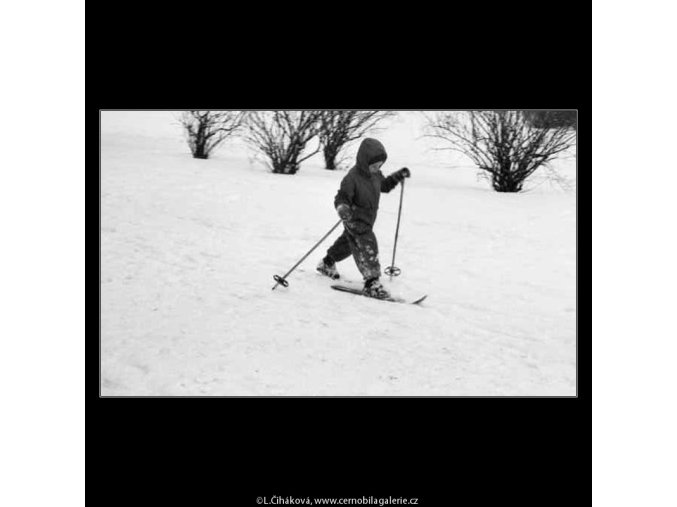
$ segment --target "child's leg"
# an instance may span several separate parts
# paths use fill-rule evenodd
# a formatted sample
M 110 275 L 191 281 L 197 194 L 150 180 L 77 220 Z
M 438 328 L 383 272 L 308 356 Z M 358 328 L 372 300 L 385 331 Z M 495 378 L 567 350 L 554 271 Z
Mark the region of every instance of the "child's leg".
M 366 281 L 374 278 L 379 278 L 381 274 L 381 269 L 378 254 L 378 246 L 376 237 L 373 230 L 369 229 L 361 234 L 349 234 L 348 237 L 353 256 L 359 271 L 363 276 Z
M 327 257 L 328 257 L 335 262 L 339 262 L 347 258 L 351 255 L 352 251 L 349 240 L 347 231 L 345 229 L 343 233 L 327 251 Z

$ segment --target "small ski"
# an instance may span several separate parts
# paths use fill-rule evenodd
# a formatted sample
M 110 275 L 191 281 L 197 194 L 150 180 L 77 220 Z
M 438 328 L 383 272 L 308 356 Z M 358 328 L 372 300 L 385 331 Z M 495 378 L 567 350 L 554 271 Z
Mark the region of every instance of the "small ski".
M 427 294 L 412 301 L 407 300 L 402 298 L 393 297 L 387 298 L 377 298 L 368 296 L 361 291 L 363 290 L 354 288 L 341 285 L 331 285 L 331 288 L 339 291 L 346 292 L 367 297 L 373 299 L 391 302 L 402 303 L 415 304 L 419 304 L 427 298 Z

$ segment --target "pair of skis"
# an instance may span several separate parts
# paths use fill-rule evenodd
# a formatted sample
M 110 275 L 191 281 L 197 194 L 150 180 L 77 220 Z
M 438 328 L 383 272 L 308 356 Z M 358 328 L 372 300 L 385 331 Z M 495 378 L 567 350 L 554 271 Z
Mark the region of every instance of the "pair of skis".
M 350 293 L 367 297 L 374 299 L 391 302 L 400 303 L 415 304 L 419 304 L 424 301 L 427 297 L 427 295 L 411 300 L 403 298 L 396 297 L 382 298 L 378 298 L 372 297 L 367 295 L 360 289 L 339 284 L 332 284 L 331 288 L 338 291 Z

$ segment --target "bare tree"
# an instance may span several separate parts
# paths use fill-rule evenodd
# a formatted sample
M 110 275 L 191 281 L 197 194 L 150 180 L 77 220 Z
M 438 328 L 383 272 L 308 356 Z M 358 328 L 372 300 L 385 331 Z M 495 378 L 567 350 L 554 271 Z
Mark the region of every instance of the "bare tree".
M 337 157 L 345 145 L 352 141 L 361 137 L 367 132 L 372 129 L 382 120 L 397 113 L 390 111 L 379 111 L 329 110 L 323 112 L 320 123 L 319 137 L 323 152 L 326 169 L 332 170 L 336 169 Z
M 429 137 L 442 139 L 449 145 L 448 149 L 465 154 L 483 171 L 490 177 L 493 188 L 500 192 L 521 192 L 525 180 L 540 167 L 552 160 L 576 142 L 576 132 L 568 126 L 558 126 L 546 129 L 534 127 L 522 111 L 500 111 L 489 111 L 442 112 L 433 117 L 428 118 Z
M 306 146 L 310 140 L 318 134 L 319 122 L 322 111 L 304 111 L 264 111 L 250 112 L 246 123 L 247 129 L 245 140 L 253 147 L 263 153 L 267 157 L 272 173 L 289 174 L 295 174 L 299 169 L 300 163 L 309 158 L 320 151 L 320 145 L 313 151 L 304 153 Z
M 213 150 L 241 127 L 246 114 L 241 111 L 202 111 L 192 110 L 183 112 L 178 120 L 185 131 L 187 141 L 194 158 L 207 159 Z

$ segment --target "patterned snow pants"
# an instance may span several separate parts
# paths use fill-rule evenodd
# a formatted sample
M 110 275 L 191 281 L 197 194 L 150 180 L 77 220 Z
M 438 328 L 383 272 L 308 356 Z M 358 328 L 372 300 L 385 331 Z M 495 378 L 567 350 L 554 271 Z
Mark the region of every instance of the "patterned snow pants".
M 358 269 L 363 276 L 365 280 L 381 277 L 381 269 L 378 254 L 378 246 L 375 234 L 371 228 L 365 227 L 363 231 L 358 232 L 349 230 L 345 228 L 343 233 L 328 250 L 327 254 L 337 262 L 339 262 L 347 258 L 352 254 Z

